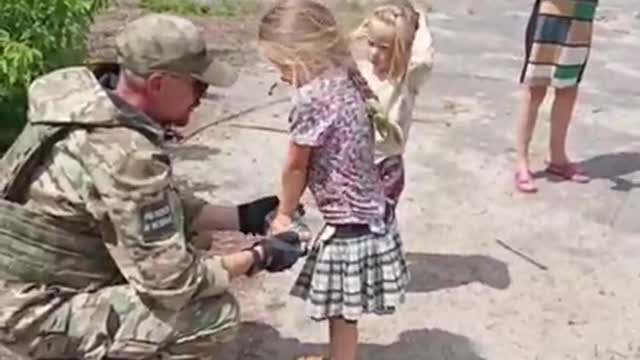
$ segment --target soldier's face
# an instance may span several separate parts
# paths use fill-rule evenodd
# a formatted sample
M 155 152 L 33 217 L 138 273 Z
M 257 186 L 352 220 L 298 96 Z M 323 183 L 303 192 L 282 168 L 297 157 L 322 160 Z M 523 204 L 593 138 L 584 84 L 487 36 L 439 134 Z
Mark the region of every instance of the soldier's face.
M 155 119 L 166 124 L 180 127 L 187 125 L 192 112 L 199 106 L 200 100 L 206 91 L 207 85 L 190 77 L 177 74 L 163 72 L 159 74 L 155 78 L 151 77 L 148 91 L 150 96 Z

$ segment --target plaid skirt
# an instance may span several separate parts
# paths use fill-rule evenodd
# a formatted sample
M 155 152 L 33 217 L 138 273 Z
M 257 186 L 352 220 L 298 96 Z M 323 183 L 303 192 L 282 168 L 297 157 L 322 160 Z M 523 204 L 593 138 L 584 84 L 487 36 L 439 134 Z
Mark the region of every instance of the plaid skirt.
M 532 13 L 527 27 L 525 43 L 526 60 L 521 73 L 520 81 L 531 86 L 551 86 L 557 88 L 573 87 L 581 82 L 588 60 L 592 43 L 593 23 L 598 0 L 537 0 L 534 5 Z
M 313 320 L 325 320 L 330 318 L 339 317 L 355 322 L 361 315 L 369 313 L 379 315 L 392 314 L 400 304 L 404 302 L 406 288 L 409 281 L 409 274 L 397 225 L 394 220 L 385 234 L 370 234 L 351 238 L 337 238 L 326 234 L 330 226 L 326 226 L 320 233 L 318 240 L 311 249 L 302 270 L 291 291 L 291 295 L 305 300 L 308 313 Z

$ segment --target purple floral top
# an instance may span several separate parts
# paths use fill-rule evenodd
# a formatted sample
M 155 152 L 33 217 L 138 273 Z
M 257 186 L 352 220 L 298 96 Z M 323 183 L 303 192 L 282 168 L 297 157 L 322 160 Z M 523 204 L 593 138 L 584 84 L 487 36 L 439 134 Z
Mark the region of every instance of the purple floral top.
M 374 137 L 372 125 L 366 114 L 365 104 L 358 91 L 343 69 L 334 69 L 316 78 L 298 89 L 290 119 L 290 129 L 292 140 L 297 144 L 313 147 L 308 174 L 308 186 L 326 222 L 332 224 L 380 224 L 384 219 L 385 201 L 383 187 L 374 164 Z

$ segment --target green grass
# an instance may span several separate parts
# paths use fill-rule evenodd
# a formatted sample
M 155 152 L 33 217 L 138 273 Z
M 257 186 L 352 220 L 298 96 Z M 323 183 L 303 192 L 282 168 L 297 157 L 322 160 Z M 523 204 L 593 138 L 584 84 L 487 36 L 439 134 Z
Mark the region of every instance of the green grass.
M 173 13 L 179 15 L 188 16 L 192 15 L 201 16 L 236 17 L 244 13 L 246 9 L 247 1 L 235 0 L 218 0 L 215 6 L 212 8 L 205 6 L 201 6 L 189 0 L 141 0 L 141 6 L 146 9 L 155 12 Z

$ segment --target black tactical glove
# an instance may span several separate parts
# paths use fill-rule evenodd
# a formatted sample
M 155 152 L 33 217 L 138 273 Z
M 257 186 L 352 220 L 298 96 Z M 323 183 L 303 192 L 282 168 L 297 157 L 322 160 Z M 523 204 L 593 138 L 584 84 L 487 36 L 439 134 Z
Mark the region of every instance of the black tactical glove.
M 251 202 L 242 204 L 238 206 L 238 214 L 240 230 L 242 233 L 249 234 L 257 234 L 262 235 L 266 234 L 267 229 L 266 220 L 267 215 L 276 209 L 279 204 L 279 200 L 277 196 L 268 196 L 255 200 Z
M 251 202 L 242 204 L 238 206 L 238 214 L 240 230 L 242 233 L 256 235 L 254 234 L 265 235 L 270 225 L 270 220 L 269 216 L 273 217 L 279 205 L 279 200 L 277 196 L 269 196 L 255 200 Z M 303 205 L 299 204 L 296 211 L 297 216 L 305 216 L 305 210 Z
M 268 238 L 265 238 L 257 242 L 250 249 L 254 255 L 254 263 L 248 272 L 248 275 L 252 275 L 264 269 L 270 272 L 278 272 L 288 269 L 293 266 L 296 262 L 303 254 L 302 244 L 299 236 L 296 232 L 290 231 L 280 233 Z M 262 247 L 262 256 L 261 256 L 255 247 Z

